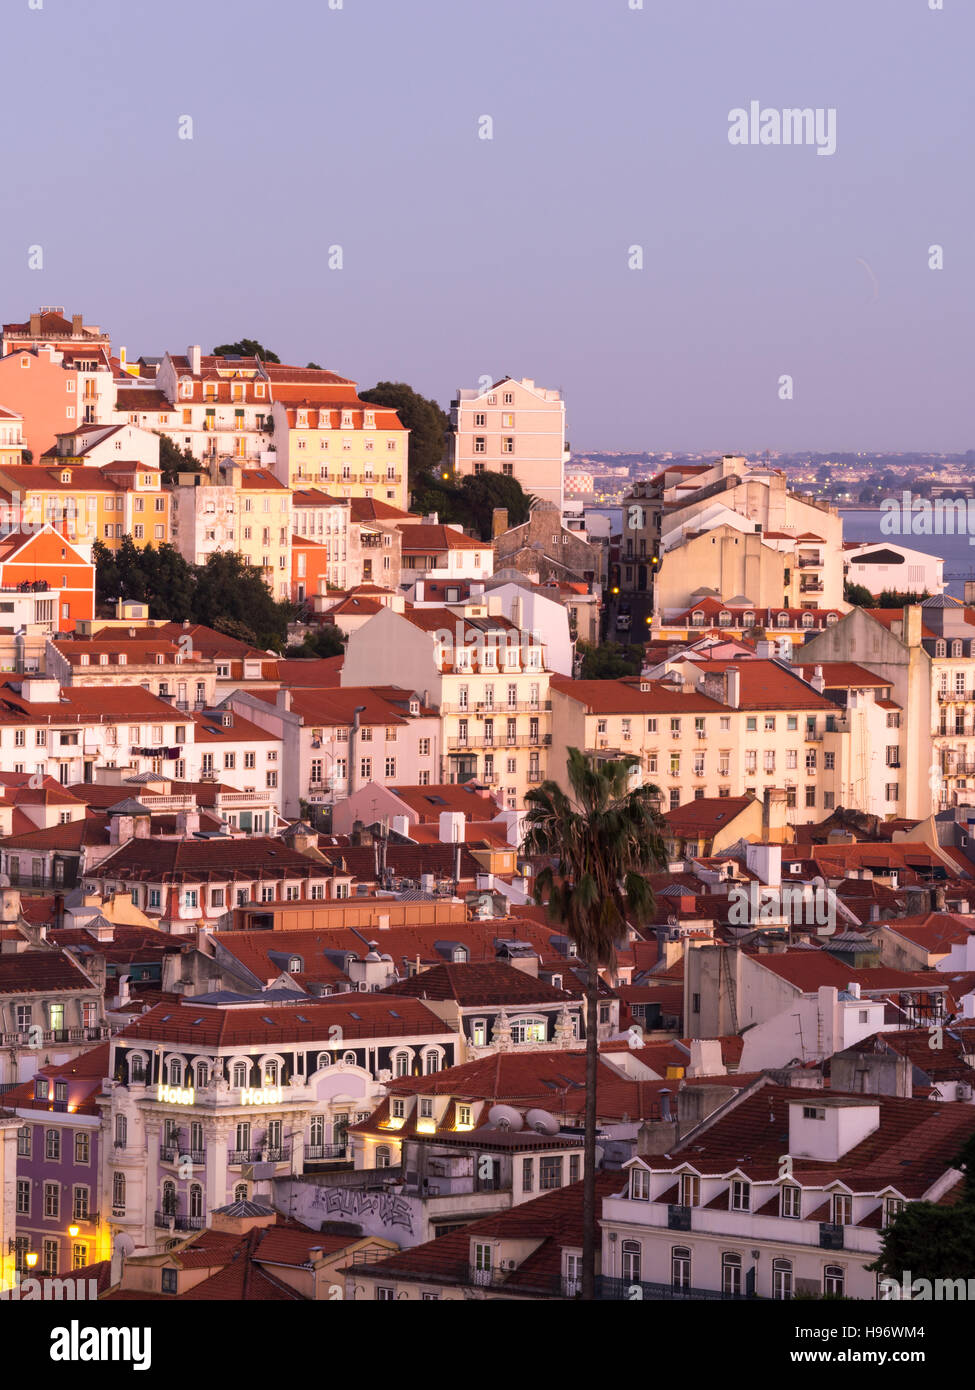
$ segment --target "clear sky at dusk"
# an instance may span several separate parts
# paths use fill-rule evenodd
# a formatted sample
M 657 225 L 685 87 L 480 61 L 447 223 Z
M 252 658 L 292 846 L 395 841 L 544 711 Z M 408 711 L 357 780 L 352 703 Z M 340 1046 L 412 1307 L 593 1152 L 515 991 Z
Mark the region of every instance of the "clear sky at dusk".
M 447 406 L 457 387 L 510 373 L 564 391 L 573 449 L 973 449 L 972 415 L 975 117 L 971 95 L 975 2 L 947 0 L 939 12 L 920 0 L 643 0 L 491 0 L 346 0 L 334 11 L 325 0 L 42 0 L 3 0 L 0 23 L 5 118 L 0 185 L 0 314 L 19 321 L 42 304 L 59 304 L 106 328 L 134 356 L 254 336 L 295 364 L 312 359 L 361 382 L 402 378 Z M 836 108 L 836 153 L 822 157 L 813 146 L 732 146 L 728 113 L 755 100 L 765 108 Z M 943 246 L 944 270 L 929 270 L 930 245 Z M 29 246 L 43 248 L 44 269 L 28 270 Z M 779 399 L 779 377 L 793 377 L 794 400 Z M 193 117 L 193 139 L 178 139 L 180 116 Z M 643 270 L 628 268 L 629 247 L 642 246 Z M 478 139 L 478 119 L 492 117 L 493 140 Z M 342 269 L 327 268 L 331 245 L 342 246 Z

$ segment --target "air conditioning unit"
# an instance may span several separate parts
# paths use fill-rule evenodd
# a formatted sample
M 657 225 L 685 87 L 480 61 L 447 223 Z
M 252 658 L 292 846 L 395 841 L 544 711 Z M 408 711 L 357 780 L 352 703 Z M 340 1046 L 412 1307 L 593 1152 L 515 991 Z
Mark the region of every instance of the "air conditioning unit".
M 515 1259 L 500 1260 L 500 1269 L 504 1271 L 512 1271 L 516 1269 L 517 1265 Z

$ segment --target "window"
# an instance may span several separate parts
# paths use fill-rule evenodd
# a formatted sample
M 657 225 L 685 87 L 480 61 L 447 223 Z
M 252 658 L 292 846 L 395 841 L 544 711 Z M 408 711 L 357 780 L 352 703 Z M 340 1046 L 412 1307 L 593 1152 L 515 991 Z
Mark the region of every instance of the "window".
M 630 1199 L 649 1201 L 650 1191 L 650 1175 L 647 1170 L 640 1168 L 635 1168 L 630 1171 Z
M 86 1131 L 77 1131 L 75 1135 L 74 1148 L 74 1160 L 76 1165 L 88 1165 L 90 1161 L 90 1134 Z
M 774 1299 L 783 1300 L 791 1299 L 793 1295 L 793 1280 L 792 1261 L 784 1259 L 774 1259 L 772 1267 L 772 1295 Z
M 557 1156 L 543 1156 L 540 1160 L 540 1174 L 539 1187 L 541 1191 L 556 1189 L 562 1187 L 562 1172 L 563 1164 L 562 1155 Z
M 46 1218 L 58 1219 L 60 1215 L 60 1184 L 53 1182 L 46 1182 L 44 1186 L 44 1214 Z
M 115 1119 L 114 1141 L 117 1148 L 125 1148 L 127 1144 L 127 1117 L 123 1114 L 118 1114 Z
M 844 1297 L 844 1286 L 845 1274 L 842 1267 L 835 1265 L 826 1265 L 823 1272 L 823 1289 L 824 1295 L 830 1295 Z
M 59 1244 L 58 1240 L 45 1239 L 43 1243 L 43 1272 L 47 1275 L 55 1276 L 58 1272 Z
M 529 1192 L 533 1191 L 534 1176 L 534 1160 L 530 1157 L 523 1158 L 522 1173 L 522 1188 L 523 1192 Z
M 61 1153 L 61 1140 L 60 1131 L 56 1129 L 48 1129 L 45 1134 L 45 1156 L 48 1161 L 60 1161 Z
M 119 1172 L 113 1173 L 113 1209 L 116 1214 L 124 1214 L 126 1202 L 126 1186 L 124 1173 Z
M 686 1247 L 672 1247 L 671 1274 L 671 1286 L 676 1289 L 690 1288 L 691 1262 L 691 1250 Z
M 178 1290 L 178 1277 L 176 1268 L 163 1268 L 161 1272 L 161 1292 L 165 1294 L 175 1294 Z
M 30 1204 L 31 1184 L 29 1179 L 18 1179 L 16 1185 L 16 1193 L 15 1210 L 17 1215 L 30 1215 Z
M 699 1205 L 700 1183 L 700 1176 L 693 1174 L 681 1174 L 680 1187 L 681 1205 L 688 1206 L 695 1206 Z
M 637 1284 L 641 1282 L 642 1265 L 641 1256 L 641 1247 L 639 1242 L 634 1240 L 623 1240 L 622 1245 L 622 1276 L 624 1281 L 629 1284 Z
M 847 1225 L 852 1223 L 852 1196 L 837 1193 L 832 1196 L 832 1220 L 834 1225 Z
M 750 1182 L 739 1180 L 734 1180 L 731 1187 L 731 1209 L 735 1211 L 750 1211 Z
M 725 1251 L 722 1255 L 722 1291 L 725 1295 L 740 1296 L 742 1287 L 742 1260 L 740 1254 Z
M 87 1221 L 89 1217 L 89 1203 L 90 1189 L 86 1186 L 77 1185 L 73 1187 L 72 1200 L 72 1218 L 76 1221 Z

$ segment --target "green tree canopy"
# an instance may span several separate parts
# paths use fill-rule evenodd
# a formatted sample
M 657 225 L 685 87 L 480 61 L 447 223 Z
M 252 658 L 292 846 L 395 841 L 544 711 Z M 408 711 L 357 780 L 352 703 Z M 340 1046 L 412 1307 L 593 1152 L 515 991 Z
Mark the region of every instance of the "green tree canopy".
M 195 458 L 188 445 L 181 451 L 168 436 L 156 431 L 160 440 L 160 466 L 163 482 L 169 485 L 175 484 L 179 472 L 189 472 L 198 473 L 204 471 L 203 465 Z
M 327 658 L 344 654 L 346 637 L 335 624 L 324 624 L 315 632 L 307 632 L 301 644 L 294 644 L 287 647 L 285 653 L 288 658 L 303 659 Z
M 93 558 L 96 568 L 96 596 L 98 604 L 108 606 L 123 598 L 147 602 L 151 617 L 179 621 L 187 619 L 223 631 L 260 648 L 282 651 L 294 610 L 290 604 L 275 601 L 260 572 L 237 553 L 214 553 L 203 566 L 190 565 L 172 545 L 137 547 L 127 534 L 114 554 L 99 541 L 93 545 Z
M 865 586 L 847 582 L 844 586 L 844 600 L 853 605 L 867 607 L 876 607 L 877 605 L 872 594 Z
M 580 679 L 608 680 L 640 674 L 644 658 L 644 650 L 640 645 L 610 642 L 599 645 L 578 641 L 577 652 L 582 658 Z
M 212 353 L 216 356 L 260 357 L 264 361 L 274 363 L 280 363 L 280 358 L 274 353 L 264 348 L 258 340 L 244 338 L 235 343 L 224 344 L 213 348 Z
M 517 480 L 498 473 L 487 472 L 480 475 L 464 477 L 458 486 L 455 480 L 435 475 L 424 476 L 413 489 L 412 510 L 425 514 L 436 511 L 443 524 L 458 523 L 467 530 L 475 532 L 482 541 L 490 542 L 495 508 L 506 508 L 509 526 L 517 526 L 528 520 L 533 499 L 524 493 Z
M 408 475 L 410 487 L 423 476 L 438 470 L 446 454 L 446 437 L 449 424 L 448 417 L 436 401 L 419 395 L 407 383 L 382 381 L 374 387 L 360 393 L 360 398 L 368 402 L 396 409 L 403 426 L 410 430 Z

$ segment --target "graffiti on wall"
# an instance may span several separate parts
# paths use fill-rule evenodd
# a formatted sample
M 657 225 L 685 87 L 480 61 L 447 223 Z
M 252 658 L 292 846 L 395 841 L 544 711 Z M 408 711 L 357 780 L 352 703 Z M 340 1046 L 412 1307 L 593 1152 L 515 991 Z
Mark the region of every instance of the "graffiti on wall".
M 352 1219 L 367 1216 L 377 1219 L 385 1226 L 400 1226 L 413 1235 L 413 1215 L 410 1203 L 400 1195 L 384 1192 L 370 1192 L 352 1188 L 326 1188 L 317 1189 L 313 1201 L 313 1207 L 325 1210 L 328 1216 L 336 1215 L 341 1219 Z

